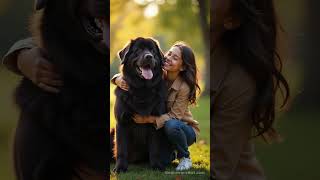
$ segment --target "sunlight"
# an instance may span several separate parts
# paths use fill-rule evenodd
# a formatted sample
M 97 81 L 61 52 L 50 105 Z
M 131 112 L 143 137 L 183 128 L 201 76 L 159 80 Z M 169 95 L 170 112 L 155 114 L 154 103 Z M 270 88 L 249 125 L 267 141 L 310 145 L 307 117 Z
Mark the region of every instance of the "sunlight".
M 156 0 L 156 3 L 160 5 L 164 4 L 165 2 L 165 0 Z
M 147 1 L 145 0 L 134 0 L 134 2 L 140 5 L 146 5 L 147 3 Z
M 151 3 L 148 5 L 147 6 L 144 11 L 144 16 L 147 18 L 152 18 L 158 15 L 159 11 L 159 8 L 157 3 Z

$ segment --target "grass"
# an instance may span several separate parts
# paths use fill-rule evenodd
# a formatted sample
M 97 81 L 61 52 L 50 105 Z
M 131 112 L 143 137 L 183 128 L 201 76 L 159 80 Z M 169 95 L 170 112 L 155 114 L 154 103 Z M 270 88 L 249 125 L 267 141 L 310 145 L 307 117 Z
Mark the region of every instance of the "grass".
M 174 161 L 171 166 L 167 168 L 164 172 L 155 171 L 149 168 L 147 164 L 137 165 L 129 165 L 128 172 L 124 173 L 116 174 L 111 172 L 111 180 L 117 180 L 115 179 L 124 180 L 150 180 L 150 179 L 154 180 L 173 179 L 180 178 L 188 180 L 208 179 L 209 175 L 209 146 L 205 144 L 200 144 L 198 143 L 191 146 L 190 149 L 191 154 L 191 158 L 193 162 L 193 168 L 187 171 L 179 172 L 175 171 L 175 167 L 177 166 L 177 160 Z M 110 168 L 112 169 L 114 168 L 114 164 L 111 164 Z
M 257 156 L 261 163 L 265 171 L 267 177 L 271 180 L 316 180 L 320 179 L 320 175 L 318 171 L 319 167 L 320 158 L 319 154 L 320 150 L 319 138 L 320 116 L 320 112 L 310 112 L 306 109 L 301 111 L 290 112 L 279 119 L 279 131 L 284 139 L 282 143 L 278 144 L 268 145 L 262 143 L 258 143 L 256 148 Z
M 111 180 L 117 180 L 115 179 L 124 180 L 146 180 L 153 179 L 151 180 L 176 179 L 193 180 L 204 179 L 208 179 L 209 175 L 210 163 L 210 153 L 209 149 L 210 135 L 210 108 L 209 104 L 210 102 L 209 97 L 202 97 L 199 101 L 197 107 L 190 108 L 195 119 L 199 121 L 201 130 L 200 135 L 196 143 L 189 147 L 191 158 L 193 163 L 193 167 L 188 171 L 180 172 L 175 171 L 175 167 L 177 166 L 178 162 L 177 160 L 173 161 L 171 165 L 164 171 L 166 172 L 155 171 L 149 168 L 148 164 L 143 164 L 135 165 L 129 164 L 128 172 L 124 173 L 116 174 L 112 172 L 113 167 L 114 169 L 114 164 L 111 164 L 110 169 L 111 177 L 110 175 Z M 110 90 L 111 96 L 110 107 L 112 108 L 114 104 L 114 97 L 112 93 L 115 87 L 111 86 Z M 111 121 L 110 126 L 113 127 L 115 126 L 115 122 L 113 113 L 110 114 Z

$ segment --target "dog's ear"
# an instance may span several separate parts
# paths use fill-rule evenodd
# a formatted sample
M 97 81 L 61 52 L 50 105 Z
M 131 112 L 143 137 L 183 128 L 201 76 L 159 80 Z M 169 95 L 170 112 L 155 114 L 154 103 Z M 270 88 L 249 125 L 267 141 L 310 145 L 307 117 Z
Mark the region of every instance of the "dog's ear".
M 46 4 L 47 4 L 48 0 L 36 0 L 35 3 L 35 8 L 36 10 L 40 10 L 44 8 L 45 8 Z
M 131 42 L 127 44 L 123 49 L 118 52 L 118 55 L 120 59 L 120 63 L 123 64 L 125 63 L 127 55 L 131 47 L 132 42 Z

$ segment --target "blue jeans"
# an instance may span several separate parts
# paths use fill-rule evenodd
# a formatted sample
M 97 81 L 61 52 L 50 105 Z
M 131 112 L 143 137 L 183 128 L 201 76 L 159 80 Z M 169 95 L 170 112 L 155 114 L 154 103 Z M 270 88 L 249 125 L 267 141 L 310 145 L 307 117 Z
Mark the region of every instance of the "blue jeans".
M 167 121 L 166 121 L 164 125 L 164 130 L 167 137 L 170 143 L 174 145 L 175 149 L 178 151 L 177 158 L 183 158 L 181 157 L 189 158 L 190 154 L 188 148 L 188 146 L 192 145 L 196 140 L 196 135 L 192 127 L 179 120 L 175 119 L 171 119 Z

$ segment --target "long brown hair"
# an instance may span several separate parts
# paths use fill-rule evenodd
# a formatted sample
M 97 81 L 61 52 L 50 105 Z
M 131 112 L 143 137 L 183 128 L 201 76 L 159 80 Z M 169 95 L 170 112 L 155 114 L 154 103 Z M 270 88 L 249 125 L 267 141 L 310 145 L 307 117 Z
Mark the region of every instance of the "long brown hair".
M 255 80 L 256 86 L 256 94 L 252 114 L 252 119 L 255 130 L 254 136 L 260 136 L 267 132 L 274 141 L 279 137 L 273 126 L 275 118 L 275 108 L 276 92 L 280 89 L 283 97 L 282 108 L 287 104 L 290 94 L 290 89 L 287 81 L 282 73 L 282 60 L 278 52 L 277 43 L 279 26 L 275 12 L 273 0 L 231 0 L 231 8 L 232 14 L 238 18 L 241 23 L 239 27 L 233 30 L 226 31 L 223 35 L 222 42 L 227 48 L 231 50 L 232 55 L 235 56 L 234 60 L 244 68 L 251 76 Z
M 186 43 L 182 42 L 177 42 L 172 46 L 175 46 L 179 48 L 181 52 L 184 69 L 184 70 L 180 72 L 180 75 L 188 85 L 190 89 L 189 100 L 190 104 L 196 104 L 197 92 L 201 93 L 200 92 L 201 90 L 199 85 L 198 82 L 197 71 L 197 67 L 195 59 L 195 56 L 192 49 Z

